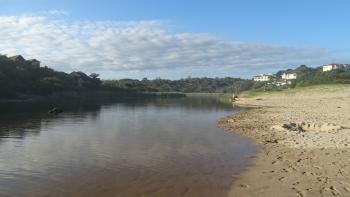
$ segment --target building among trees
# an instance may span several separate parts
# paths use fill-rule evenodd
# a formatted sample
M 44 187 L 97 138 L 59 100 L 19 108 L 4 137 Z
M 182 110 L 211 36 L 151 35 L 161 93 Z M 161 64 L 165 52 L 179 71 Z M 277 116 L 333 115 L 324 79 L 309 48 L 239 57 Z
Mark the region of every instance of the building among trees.
M 282 80 L 283 79 L 286 80 L 290 80 L 297 79 L 297 72 L 296 72 L 293 70 L 285 72 L 281 75 Z
M 27 61 L 23 58 L 24 57 L 20 55 L 17 55 L 9 57 L 10 60 L 19 62 L 23 62 Z
M 331 64 L 323 65 L 323 72 L 325 72 L 333 70 L 339 70 L 350 71 L 350 64 L 336 64 L 335 63 Z
M 272 80 L 273 76 L 273 74 L 269 73 L 267 74 L 260 74 L 253 77 L 254 82 L 255 81 L 262 82 L 266 82 Z

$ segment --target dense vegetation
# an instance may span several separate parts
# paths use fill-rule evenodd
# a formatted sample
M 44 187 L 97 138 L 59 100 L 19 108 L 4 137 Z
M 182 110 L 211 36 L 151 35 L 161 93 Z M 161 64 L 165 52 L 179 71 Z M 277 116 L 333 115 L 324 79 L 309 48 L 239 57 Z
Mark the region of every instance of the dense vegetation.
M 93 90 L 108 89 L 102 86 L 97 74 L 92 73 L 90 77 L 81 72 L 74 72 L 70 74 L 59 72 L 47 67 L 42 67 L 38 64 L 34 64 L 31 60 L 25 60 L 21 57 L 16 60 L 11 59 L 5 56 L 0 56 L 0 98 L 13 98 L 24 97 L 34 95 L 42 95 L 44 96 L 59 92 L 67 92 L 71 91 L 75 92 L 80 91 Z
M 282 70 L 277 72 L 272 80 L 268 82 L 255 82 L 251 90 L 255 90 L 259 91 L 264 90 L 264 91 L 269 90 L 278 90 L 290 88 L 310 86 L 312 85 L 331 84 L 350 84 L 350 72 L 342 70 L 335 70 L 324 72 L 322 71 L 322 67 L 311 68 L 304 65 L 302 65 L 294 69 Z M 297 79 L 292 81 L 291 85 L 279 86 L 274 85 L 273 81 L 280 80 L 282 73 L 286 72 L 290 72 L 297 73 Z
M 323 73 L 322 68 L 307 68 L 304 72 L 300 73 L 300 77 L 295 81 L 294 86 L 295 87 L 302 86 L 306 86 L 322 84 L 336 84 L 340 83 L 345 84 L 350 84 L 350 72 L 345 71 L 341 70 L 335 70 L 324 72 Z
M 278 71 L 272 81 L 277 80 L 281 78 L 282 73 L 292 71 L 298 73 L 298 78 L 292 81 L 292 84 L 278 87 L 271 82 L 253 82 L 255 81 L 229 77 L 223 78 L 193 78 L 189 77 L 184 79 L 176 80 L 159 79 L 149 80 L 145 78 L 141 80 L 130 79 L 112 80 L 107 80 L 103 81 L 103 84 L 109 87 L 116 87 L 140 91 L 163 92 L 183 92 L 187 93 L 194 92 L 217 93 L 236 93 L 247 90 L 274 90 L 298 87 L 299 86 L 305 86 L 323 84 L 346 83 L 350 83 L 350 72 L 339 70 L 335 70 L 327 72 L 323 72 L 321 67 L 313 68 L 302 65 L 295 69 L 291 69 Z
M 104 91 L 120 93 L 151 92 L 198 92 L 217 93 L 236 92 L 251 89 L 254 84 L 251 80 L 246 80 L 228 77 L 224 78 L 189 78 L 177 80 L 156 79 L 152 80 L 145 79 L 141 80 L 128 79 L 114 80 L 108 80 L 102 81 L 98 78 L 98 74 L 94 73 L 90 74 L 89 76 L 82 72 L 73 72 L 69 74 L 63 72 L 59 72 L 45 66 L 43 67 L 38 64 L 33 64 L 32 60 L 25 60 L 21 56 L 17 59 L 9 58 L 5 56 L 0 56 L 0 89 L 1 93 L 0 98 L 15 98 L 36 95 L 50 95 L 54 93 L 65 92 L 69 92 Z
M 225 77 L 227 78 L 205 78 L 207 77 L 199 78 L 193 78 L 189 77 L 184 79 L 175 80 L 159 79 L 149 80 L 145 78 L 141 80 L 130 79 L 112 80 L 107 80 L 103 82 L 106 86 L 124 88 L 141 91 L 171 92 L 182 92 L 187 93 L 194 92 L 217 93 L 227 93 L 238 92 L 243 90 L 247 90 L 252 88 L 254 84 L 252 80 L 245 80 L 237 78 Z
M 31 60 L 25 60 L 20 56 L 19 60 L 0 55 L 0 98 L 15 98 L 33 95 L 41 95 L 45 96 L 60 92 L 90 92 L 101 91 L 120 94 L 128 94 L 158 92 L 174 92 L 193 93 L 197 92 L 208 93 L 237 93 L 246 90 L 269 90 L 289 88 L 321 84 L 350 83 L 350 72 L 339 70 L 335 70 L 327 72 L 322 72 L 322 67 L 312 68 L 303 65 L 293 70 L 280 71 L 275 74 L 274 80 L 278 80 L 283 72 L 292 71 L 298 73 L 298 78 L 289 85 L 281 87 L 276 87 L 270 82 L 256 82 L 249 80 L 228 77 L 222 78 L 209 78 L 205 77 L 201 78 L 188 78 L 176 80 L 158 79 L 149 80 L 145 78 L 141 80 L 131 79 L 109 80 L 100 81 L 98 74 L 94 73 L 87 75 L 81 72 L 73 72 L 69 74 L 63 72 L 59 72 L 47 67 L 42 67 L 38 64 L 34 64 Z
M 291 86 L 292 88 L 296 87 L 300 87 L 313 85 L 326 84 L 336 84 L 340 83 L 345 84 L 350 83 L 350 72 L 342 70 L 335 70 L 324 72 L 322 71 L 322 67 L 311 68 L 304 65 L 302 65 L 292 71 L 295 71 L 298 75 L 298 76 L 296 80 L 294 80 Z M 285 72 L 280 70 L 277 74 L 277 78 L 279 74 Z

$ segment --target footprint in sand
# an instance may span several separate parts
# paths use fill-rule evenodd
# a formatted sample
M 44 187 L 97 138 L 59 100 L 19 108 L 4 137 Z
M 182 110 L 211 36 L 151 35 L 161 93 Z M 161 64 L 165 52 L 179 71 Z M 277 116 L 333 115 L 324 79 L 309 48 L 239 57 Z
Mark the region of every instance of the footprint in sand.
M 280 182 L 284 182 L 285 181 L 285 177 L 281 177 L 278 179 Z
M 331 193 L 335 196 L 340 195 L 340 191 L 339 193 L 334 186 L 330 186 L 330 188 L 329 189 L 333 192 Z
M 240 184 L 239 186 L 242 188 L 249 188 L 249 185 L 245 184 Z
M 297 196 L 300 197 L 304 197 L 306 194 L 306 192 L 295 187 L 291 188 L 297 192 Z

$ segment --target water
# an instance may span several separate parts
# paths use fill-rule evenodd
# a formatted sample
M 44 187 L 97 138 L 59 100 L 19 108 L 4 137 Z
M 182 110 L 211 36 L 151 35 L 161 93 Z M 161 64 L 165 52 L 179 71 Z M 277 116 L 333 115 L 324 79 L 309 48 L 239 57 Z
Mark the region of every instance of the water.
M 220 103 L 216 97 L 193 97 L 178 99 L 136 100 L 123 101 L 69 102 L 58 104 L 64 109 L 64 113 L 57 115 L 51 115 L 45 114 L 51 103 L 11 104 L 0 104 L 0 196 L 28 196 L 32 197 L 43 196 L 80 196 L 84 197 L 97 196 L 225 196 L 229 189 L 235 176 L 243 170 L 249 162 L 249 156 L 256 151 L 256 147 L 247 139 L 236 134 L 227 132 L 216 127 L 216 122 L 220 118 L 236 112 L 230 104 Z

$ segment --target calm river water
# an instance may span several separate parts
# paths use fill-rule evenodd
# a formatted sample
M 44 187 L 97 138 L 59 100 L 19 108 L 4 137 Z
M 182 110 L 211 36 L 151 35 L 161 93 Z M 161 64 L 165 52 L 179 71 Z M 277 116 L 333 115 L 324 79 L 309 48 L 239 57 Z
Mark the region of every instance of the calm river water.
M 64 113 L 57 115 L 49 115 L 45 112 L 50 108 L 51 103 L 44 103 L 0 104 L 0 196 L 60 196 L 64 197 L 73 196 L 83 197 L 98 196 L 225 196 L 235 178 L 249 163 L 249 157 L 258 149 L 248 139 L 235 134 L 226 132 L 216 127 L 217 120 L 237 111 L 229 104 L 220 103 L 216 97 L 188 97 L 177 99 L 130 100 L 88 102 L 84 103 L 71 101 L 63 103 L 54 103 L 64 109 Z

